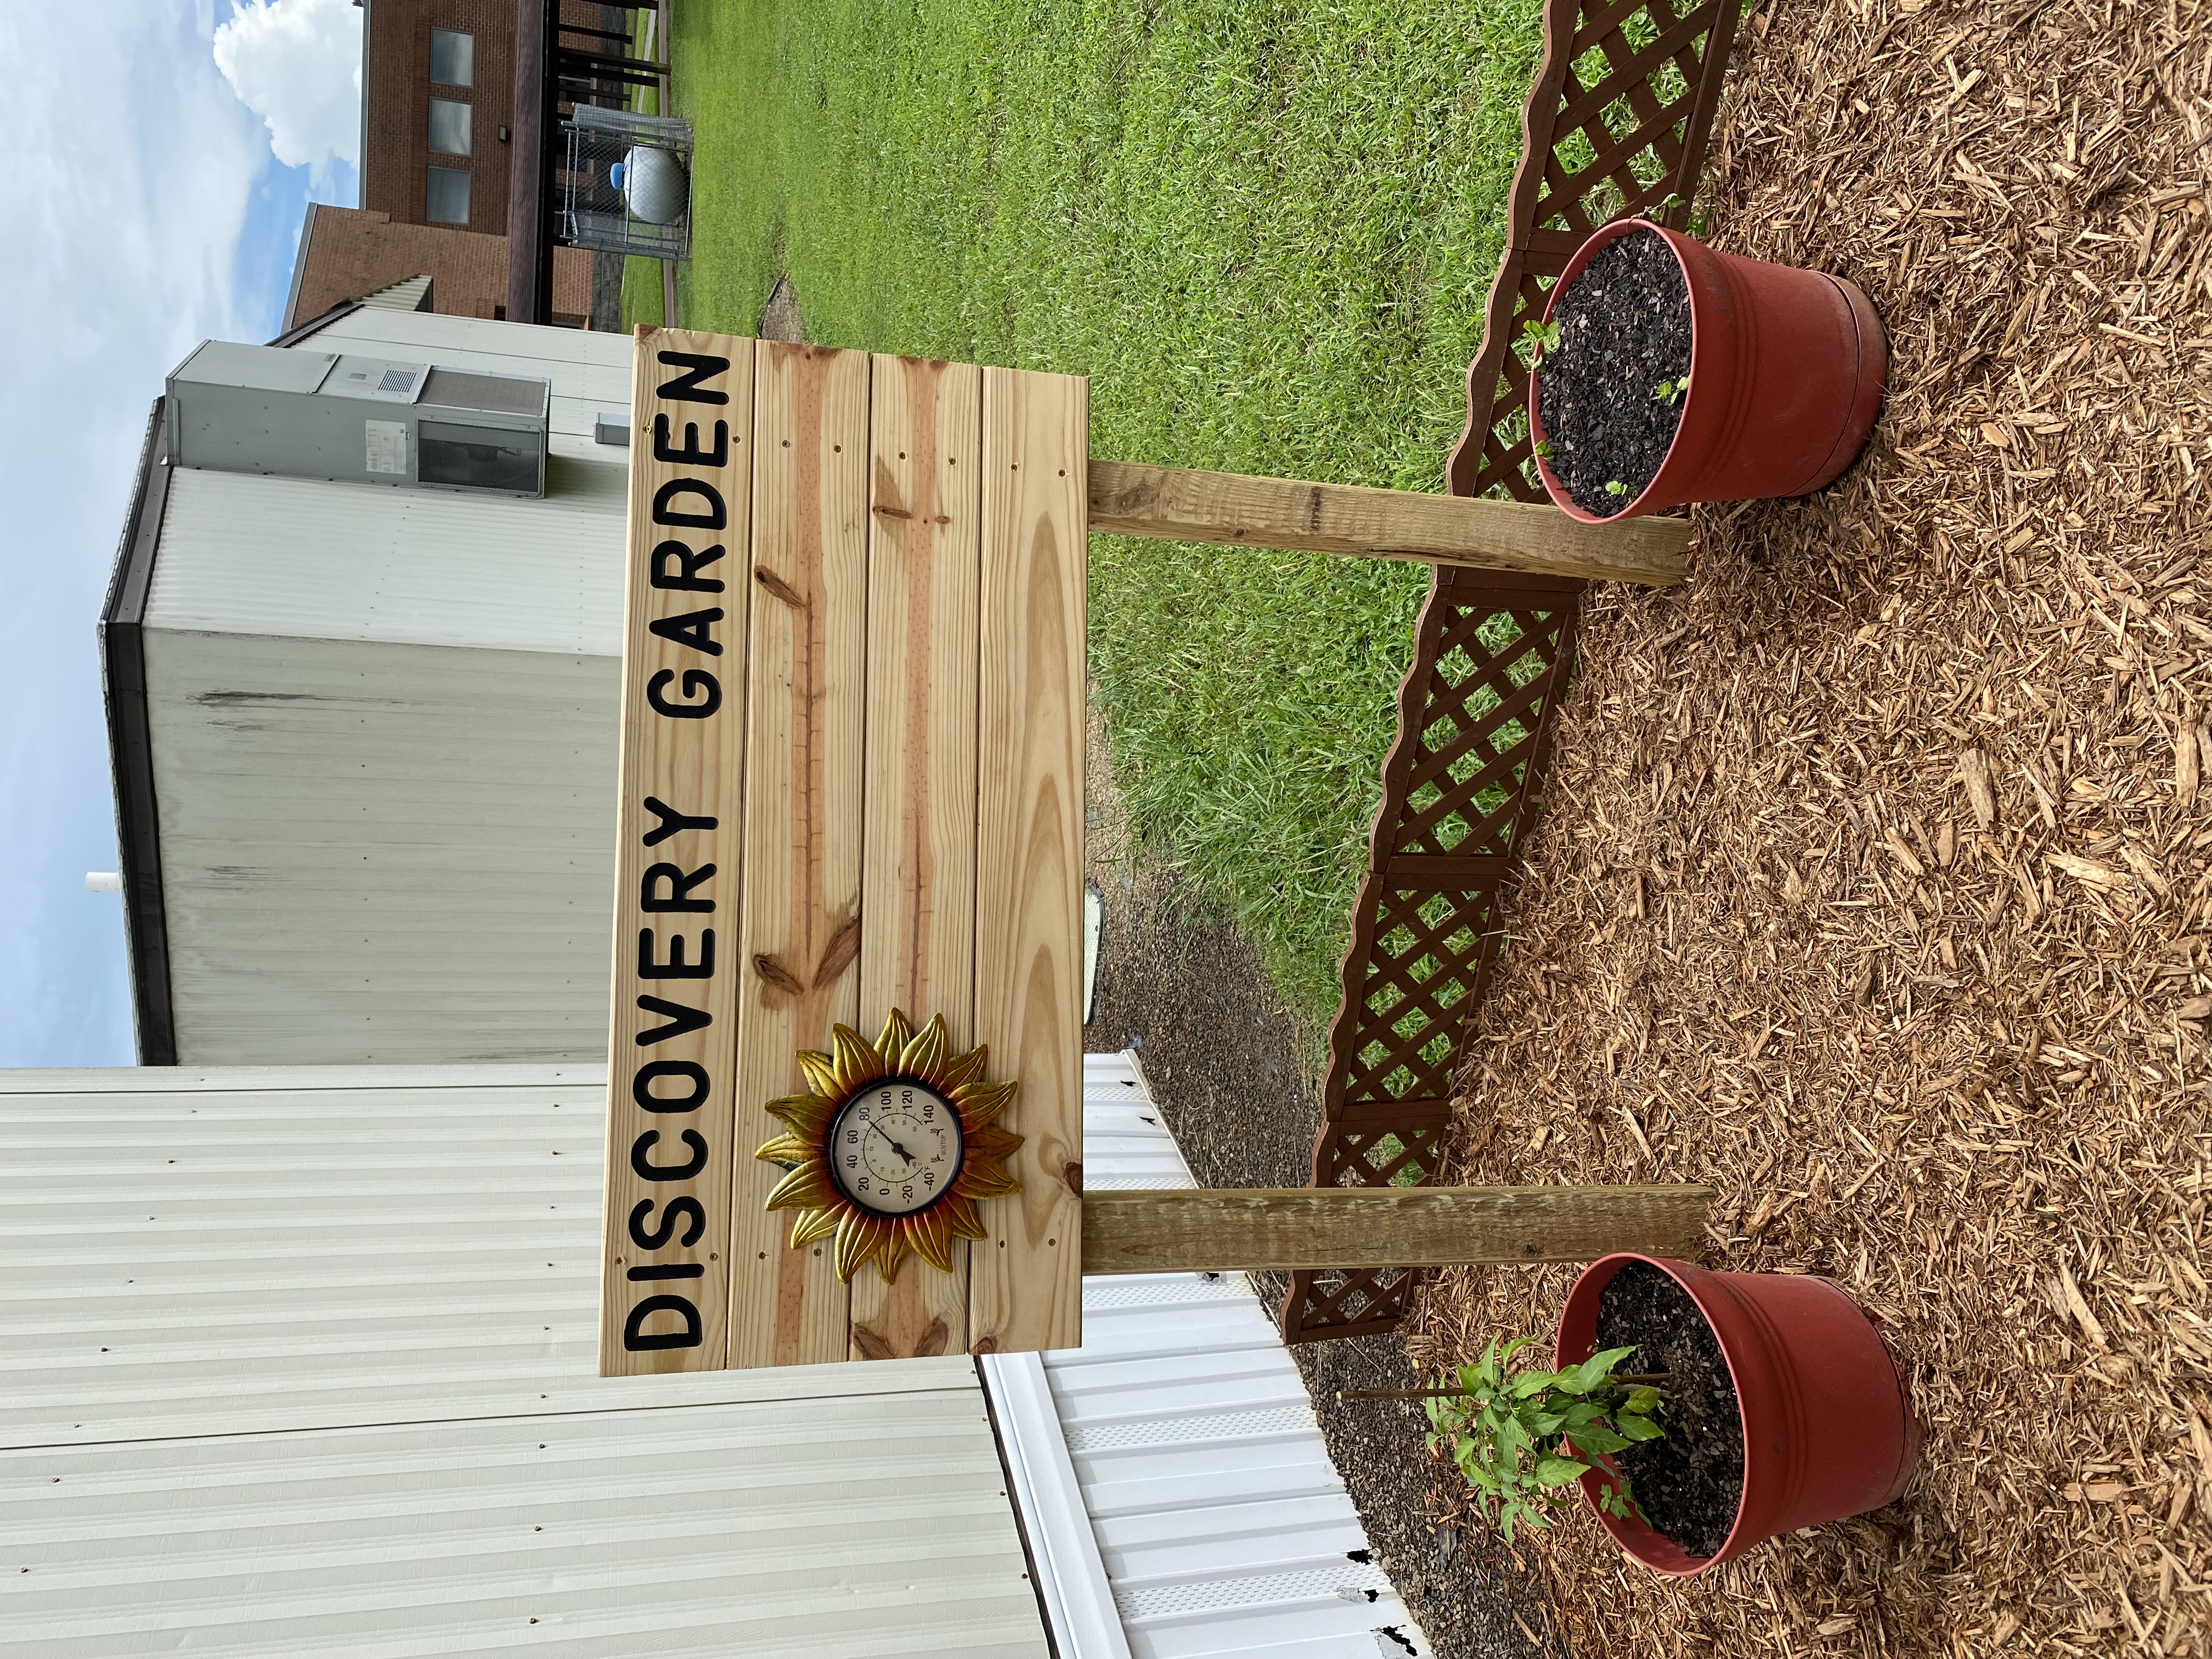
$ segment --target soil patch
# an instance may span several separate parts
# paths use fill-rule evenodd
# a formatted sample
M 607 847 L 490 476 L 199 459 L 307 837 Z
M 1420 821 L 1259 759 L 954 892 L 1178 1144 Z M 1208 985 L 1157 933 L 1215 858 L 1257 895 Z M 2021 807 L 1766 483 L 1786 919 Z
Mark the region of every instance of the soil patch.
M 759 335 L 760 338 L 804 344 L 807 338 L 794 291 L 787 276 L 779 276 L 764 306 Z
M 1595 1330 L 1599 1349 L 1631 1346 L 1636 1350 L 1616 1369 L 1622 1373 L 1664 1373 L 1660 1439 L 1632 1443 L 1614 1458 L 1651 1526 L 1693 1556 L 1711 1557 L 1725 1544 L 1740 1505 L 1744 1466 L 1741 1425 L 1733 1380 L 1716 1337 L 1693 1300 L 1669 1274 L 1644 1261 L 1623 1266 L 1600 1294 Z
M 1559 343 L 1542 355 L 1536 399 L 1549 449 L 1547 463 L 1577 506 L 1594 515 L 1612 516 L 1625 509 L 1655 477 L 1673 442 L 1686 395 L 1680 388 L 1691 368 L 1692 326 L 1687 287 L 1674 254 L 1658 234 L 1641 231 L 1618 237 L 1600 249 L 1560 299 L 1553 314 Z

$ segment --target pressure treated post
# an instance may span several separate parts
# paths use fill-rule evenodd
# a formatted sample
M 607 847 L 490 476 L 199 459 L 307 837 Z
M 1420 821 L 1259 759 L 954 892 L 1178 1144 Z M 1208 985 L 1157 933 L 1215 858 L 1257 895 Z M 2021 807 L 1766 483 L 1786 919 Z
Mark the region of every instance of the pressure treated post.
M 1712 1188 L 1696 1185 L 1268 1189 L 1183 1189 L 1090 1192 L 1083 1199 L 1083 1270 L 1086 1274 L 1278 1270 L 1586 1261 L 1618 1250 L 1688 1258 L 1701 1246 Z

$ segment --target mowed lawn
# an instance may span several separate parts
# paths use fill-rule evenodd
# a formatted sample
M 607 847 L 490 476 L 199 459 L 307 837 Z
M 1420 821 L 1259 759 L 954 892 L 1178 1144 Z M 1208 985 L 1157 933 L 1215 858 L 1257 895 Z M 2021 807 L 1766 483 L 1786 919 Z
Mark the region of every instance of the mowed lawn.
M 1535 0 L 1388 0 L 1388 3 L 1012 3 L 1010 0 L 720 0 L 677 13 L 677 106 L 697 124 L 696 260 L 683 274 L 686 323 L 750 333 L 777 275 L 789 274 L 811 339 L 840 345 L 1077 373 L 1091 377 L 1093 453 L 1120 459 L 1401 488 L 1439 489 L 1500 240 L 1522 106 L 1541 43 Z M 1335 976 L 1425 574 L 1419 567 L 1094 538 L 1090 659 L 1131 822 L 1248 927 L 1289 1002 L 1316 1034 L 1336 1004 Z M 658 320 L 657 284 L 631 284 L 639 319 Z

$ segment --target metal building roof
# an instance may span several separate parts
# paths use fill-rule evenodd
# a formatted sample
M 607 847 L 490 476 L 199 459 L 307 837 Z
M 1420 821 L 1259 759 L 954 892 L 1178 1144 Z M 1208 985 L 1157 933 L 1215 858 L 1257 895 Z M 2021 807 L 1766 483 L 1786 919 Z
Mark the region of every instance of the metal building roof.
M 1062 1659 L 1185 1659 L 1261 1652 L 1290 1659 L 1402 1659 L 1428 1651 L 1425 1637 L 1370 1552 L 1359 1516 L 1328 1454 L 1297 1367 L 1243 1275 L 1164 1274 L 1085 1278 L 1083 1348 L 986 1361 L 1018 1488 L 1032 1491 L 1030 1538 L 1048 1600 L 1068 1608 Z M 1122 1189 L 1196 1186 L 1131 1054 L 1085 1056 L 1085 1165 L 1087 1188 Z M 1105 1602 L 1118 1614 L 1118 1630 L 1079 1623 L 1079 1610 Z M 1054 1493 L 1079 1494 L 1085 1526 L 1066 1525 L 1071 1507 Z

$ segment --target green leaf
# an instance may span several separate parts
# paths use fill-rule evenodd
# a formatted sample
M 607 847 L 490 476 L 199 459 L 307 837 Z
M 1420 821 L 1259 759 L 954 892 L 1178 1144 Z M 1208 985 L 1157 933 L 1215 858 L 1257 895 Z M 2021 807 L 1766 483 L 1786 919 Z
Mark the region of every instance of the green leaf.
M 1581 1474 L 1589 1472 L 1592 1466 L 1561 1456 L 1548 1456 L 1540 1462 L 1535 1471 L 1535 1478 L 1539 1485 L 1547 1489 L 1561 1487 L 1579 1478 Z
M 1643 1417 L 1632 1414 L 1623 1414 L 1614 1419 L 1614 1425 L 1620 1433 L 1630 1441 L 1640 1442 L 1663 1437 L 1664 1431 L 1659 1425 Z
M 1621 1449 L 1629 1443 L 1628 1440 L 1615 1433 L 1603 1422 L 1587 1425 L 1575 1432 L 1573 1438 L 1577 1449 L 1587 1454 L 1606 1455 Z
M 1623 1408 L 1626 1412 L 1648 1417 L 1659 1405 L 1661 1397 L 1659 1389 L 1650 1385 L 1642 1385 L 1632 1389 Z
M 1553 1385 L 1553 1374 L 1546 1372 L 1530 1371 L 1522 1373 L 1515 1382 L 1511 1392 L 1516 1398 L 1526 1398 L 1541 1392 Z

